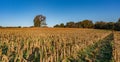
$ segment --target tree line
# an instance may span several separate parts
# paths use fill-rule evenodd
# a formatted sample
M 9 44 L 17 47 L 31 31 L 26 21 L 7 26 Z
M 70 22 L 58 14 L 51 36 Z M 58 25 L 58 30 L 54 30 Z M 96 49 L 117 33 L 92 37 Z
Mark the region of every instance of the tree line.
M 98 29 L 102 29 L 115 30 L 120 31 L 120 19 L 116 22 L 110 22 L 98 21 L 94 23 L 90 20 L 85 20 L 77 22 L 72 22 L 74 21 L 68 22 L 65 24 L 63 23 L 57 24 L 53 27 L 57 28 L 55 27 L 60 28 L 91 28 Z

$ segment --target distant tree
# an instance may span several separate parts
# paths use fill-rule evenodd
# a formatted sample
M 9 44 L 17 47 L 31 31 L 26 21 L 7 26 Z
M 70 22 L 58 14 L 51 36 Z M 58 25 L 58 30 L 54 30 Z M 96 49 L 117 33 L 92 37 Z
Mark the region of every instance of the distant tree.
M 0 26 L 1 29 L 3 27 L 1 26 Z
M 46 17 L 42 15 L 37 15 L 34 19 L 33 23 L 34 21 L 34 27 L 41 27 L 42 24 L 46 25 L 45 21 Z
M 118 22 L 120 22 L 120 18 L 119 17 Z
M 94 25 L 92 21 L 90 20 L 84 20 L 80 23 L 83 28 L 93 28 Z
M 60 27 L 64 28 L 65 27 L 63 22 L 62 24 L 61 22 Z
M 42 28 L 50 28 L 47 26 L 42 26 Z
M 115 23 L 114 28 L 115 30 L 120 31 L 120 23 L 116 22 L 118 23 Z
M 55 27 L 59 27 L 61 26 L 57 24 L 53 27 L 57 28 Z
M 95 23 L 94 23 L 90 20 L 85 20 L 78 22 L 68 22 L 64 25 L 63 23 L 55 25 L 54 27 L 58 27 L 67 28 L 89 28 L 102 29 L 107 29 L 114 30 L 112 29 L 119 31 L 120 31 L 120 17 L 116 23 L 114 22 L 109 22 L 99 21 Z
M 114 24 L 116 23 L 112 22 L 108 22 L 107 24 L 106 22 L 105 28 L 108 29 L 112 29 L 110 30 L 114 29 Z
M 20 26 L 18 26 L 18 28 L 23 28 Z
M 35 26 L 30 26 L 28 27 L 33 28 Z
M 75 24 L 75 28 L 82 28 L 81 23 L 82 22 L 76 22 Z
M 106 22 L 100 21 L 98 22 L 96 22 L 94 26 L 95 29 L 106 29 Z
M 114 28 L 115 30 L 120 31 L 120 19 L 115 23 Z
M 74 28 L 75 27 L 75 23 L 73 22 L 67 22 L 66 25 L 67 28 Z

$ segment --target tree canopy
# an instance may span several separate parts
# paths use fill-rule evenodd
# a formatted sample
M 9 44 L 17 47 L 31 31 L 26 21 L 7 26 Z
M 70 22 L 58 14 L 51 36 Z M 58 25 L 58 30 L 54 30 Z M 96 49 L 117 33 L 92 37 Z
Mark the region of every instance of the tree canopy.
M 68 22 L 64 25 L 62 22 L 60 25 L 58 24 L 53 27 L 57 27 L 62 28 L 60 27 L 64 28 L 62 27 L 67 28 L 89 28 L 100 29 L 104 29 L 115 30 L 120 31 L 120 17 L 117 22 L 110 22 L 98 21 L 94 23 L 90 20 L 85 20 L 77 22 L 72 22 L 74 21 Z
M 34 27 L 40 27 L 44 24 L 46 24 L 45 21 L 46 17 L 42 15 L 37 15 L 34 19 L 33 23 L 34 21 Z

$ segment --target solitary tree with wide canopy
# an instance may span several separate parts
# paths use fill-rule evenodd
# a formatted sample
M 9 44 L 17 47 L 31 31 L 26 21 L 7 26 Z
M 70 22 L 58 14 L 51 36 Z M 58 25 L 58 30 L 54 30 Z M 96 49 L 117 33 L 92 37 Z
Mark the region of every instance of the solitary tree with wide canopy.
M 37 15 L 34 19 L 33 23 L 34 21 L 34 27 L 41 27 L 46 25 L 46 17 L 42 15 Z

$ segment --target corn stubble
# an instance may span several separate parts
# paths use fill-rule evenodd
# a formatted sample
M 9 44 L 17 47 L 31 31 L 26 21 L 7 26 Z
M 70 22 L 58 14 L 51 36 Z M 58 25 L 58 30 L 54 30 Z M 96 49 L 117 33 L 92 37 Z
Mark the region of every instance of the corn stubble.
M 70 61 L 66 58 L 74 57 L 72 58 L 77 58 L 77 53 L 81 50 L 82 50 L 88 46 L 93 44 L 99 40 L 104 38 L 105 37 L 110 34 L 110 31 L 101 30 L 89 29 L 82 29 L 64 28 L 59 29 L 61 28 L 28 28 L 26 29 L 22 28 L 20 29 L 0 29 L 0 61 L 5 62 L 30 62 L 28 61 L 37 62 L 68 62 Z M 116 52 L 118 51 L 119 47 Z M 120 42 L 116 43 L 119 44 L 119 43 Z M 118 60 L 118 58 L 115 59 Z M 118 47 L 117 45 L 116 47 Z
M 114 35 L 114 48 L 113 53 L 114 61 L 116 62 L 120 62 L 120 32 L 115 32 Z

